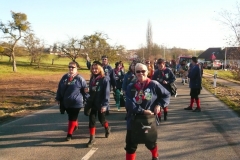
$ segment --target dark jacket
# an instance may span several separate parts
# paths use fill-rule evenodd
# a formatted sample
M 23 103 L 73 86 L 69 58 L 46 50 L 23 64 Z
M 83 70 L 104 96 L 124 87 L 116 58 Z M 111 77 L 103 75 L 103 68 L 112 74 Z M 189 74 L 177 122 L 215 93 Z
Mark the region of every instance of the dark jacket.
M 202 78 L 201 67 L 197 64 L 193 66 L 192 66 L 188 74 L 188 78 L 190 78 L 189 88 L 193 88 L 200 89 L 202 88 L 201 82 L 202 84 Z
M 133 72 L 129 71 L 124 75 L 124 77 L 122 87 L 122 89 L 125 93 L 127 89 L 127 87 L 130 83 L 134 83 L 136 81 L 136 77 Z
M 176 78 L 171 69 L 167 68 L 163 69 L 165 70 L 159 70 L 159 69 L 155 71 L 153 76 L 152 80 L 156 80 L 157 81 L 169 91 L 171 90 L 171 88 L 170 84 L 174 82 L 176 79 Z M 167 84 L 163 84 L 164 79 L 166 82 L 167 80 Z
M 170 101 L 170 97 L 171 95 L 169 91 L 164 88 L 161 84 L 154 80 L 150 80 L 149 84 L 144 88 L 143 92 L 145 93 L 145 97 L 146 97 L 142 102 L 142 104 L 137 104 L 135 101 L 135 96 L 137 91 L 135 87 L 134 88 L 135 83 L 132 83 L 128 85 L 126 93 L 126 101 L 125 105 L 127 110 L 128 110 L 127 119 L 127 128 L 130 129 L 131 129 L 130 122 L 132 113 L 133 114 L 143 114 L 144 110 L 150 110 L 153 112 L 156 105 L 158 105 L 162 107 L 165 107 L 169 105 Z
M 93 99 L 93 107 L 99 110 L 102 108 L 100 107 L 106 106 L 106 108 L 109 104 L 110 94 L 110 85 L 108 77 L 102 77 L 102 78 L 97 80 L 96 83 L 98 86 L 99 84 L 98 89 L 99 90 L 95 90 L 94 88 L 95 85 L 93 85 L 93 77 L 91 77 L 89 84 L 89 91 L 90 99 Z M 101 83 L 99 82 L 102 81 Z M 97 86 L 95 87 L 96 88 Z
M 106 75 L 109 79 L 110 83 L 111 86 L 116 87 L 116 82 L 112 67 L 110 65 L 106 65 L 102 67 L 104 68 L 103 69 L 105 73 L 105 77 Z
M 76 75 L 71 82 L 68 82 L 69 74 L 65 74 L 61 79 L 58 85 L 57 93 L 56 96 L 56 100 L 59 101 L 63 101 L 66 108 L 80 108 L 84 107 L 84 100 L 86 96 L 86 93 L 84 92 L 84 88 L 87 88 L 87 84 L 84 78 L 79 75 Z
M 113 72 L 115 77 L 116 83 L 116 87 L 117 89 L 121 89 L 122 87 L 124 76 L 124 72 L 121 70 L 117 70 L 116 68 L 112 70 L 114 71 Z

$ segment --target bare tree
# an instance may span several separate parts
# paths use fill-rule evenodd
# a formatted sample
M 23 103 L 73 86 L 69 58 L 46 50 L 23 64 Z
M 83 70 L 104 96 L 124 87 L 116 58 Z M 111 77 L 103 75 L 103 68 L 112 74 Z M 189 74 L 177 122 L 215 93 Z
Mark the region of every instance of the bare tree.
M 45 57 L 47 56 L 44 53 L 44 42 L 41 42 L 40 39 L 35 36 L 34 33 L 29 33 L 28 35 L 24 37 L 23 42 L 25 46 L 27 49 L 27 50 L 30 54 L 30 65 L 34 64 L 32 63 L 36 63 L 38 64 L 38 68 L 40 67 L 40 63 L 44 56 Z
M 230 30 L 232 34 L 231 34 L 226 38 L 226 42 L 229 46 L 233 46 L 237 48 L 232 48 L 233 50 L 227 47 L 225 48 L 227 52 L 226 53 L 226 57 L 230 60 L 234 62 L 236 66 L 240 65 L 240 18 L 239 20 L 240 14 L 240 7 L 239 3 L 236 3 L 236 11 L 234 14 L 233 11 L 229 12 L 231 11 L 224 10 L 219 13 L 220 14 L 220 18 L 217 20 L 219 21 Z M 240 75 L 240 71 L 238 68 L 238 73 L 237 74 L 239 79 Z M 235 67 L 237 68 L 239 67 Z
M 9 57 L 9 61 L 10 63 L 12 59 L 11 52 L 11 45 L 5 42 L 4 42 L 0 44 L 1 49 L 1 53 L 0 51 L 1 55 Z
M 121 46 L 114 45 L 116 46 L 112 46 L 106 41 L 109 39 L 107 35 L 103 33 L 97 32 L 89 36 L 88 35 L 84 36 L 80 43 L 83 47 L 84 53 L 87 53 L 90 58 L 94 60 L 100 60 L 103 55 L 107 55 L 110 59 L 111 60 L 116 60 L 118 57 L 118 55 L 121 55 L 123 50 L 124 50 L 124 47 L 120 45 Z
M 149 58 L 151 56 L 152 52 L 153 43 L 152 38 L 152 26 L 150 21 L 148 21 L 147 32 L 146 36 L 147 42 L 147 58 Z
M 71 38 L 65 43 L 61 43 L 59 46 L 59 48 L 63 54 L 63 56 L 69 57 L 68 58 L 72 61 L 76 62 L 76 59 L 80 57 L 84 57 L 85 55 L 84 50 L 83 52 L 83 47 L 80 40 L 76 38 Z M 62 56 L 61 54 L 60 56 Z M 79 65 L 78 67 L 80 67 Z
M 11 12 L 13 20 L 14 21 L 10 21 L 6 24 L 0 22 L 0 28 L 6 37 L 3 37 L 8 40 L 8 44 L 10 44 L 10 45 L 7 49 L 10 51 L 13 64 L 13 71 L 16 72 L 17 72 L 16 62 L 15 57 L 15 48 L 18 42 L 22 37 L 23 36 L 22 34 L 26 32 L 26 31 L 30 29 L 30 24 L 27 20 L 27 15 L 23 13 L 16 13 L 12 11 Z

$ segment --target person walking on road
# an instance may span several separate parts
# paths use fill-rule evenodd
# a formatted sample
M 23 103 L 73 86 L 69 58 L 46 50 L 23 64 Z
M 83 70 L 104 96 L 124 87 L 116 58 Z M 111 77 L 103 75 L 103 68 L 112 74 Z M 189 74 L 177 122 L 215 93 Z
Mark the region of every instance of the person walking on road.
M 147 77 L 151 79 L 152 79 L 154 72 L 154 65 L 150 62 L 152 61 L 148 60 L 145 62 L 148 68 L 148 73 Z
M 147 77 L 148 73 L 147 67 L 146 65 L 141 63 L 137 63 L 135 67 L 135 72 L 137 79 L 135 83 L 132 83 L 128 85 L 126 93 L 126 107 L 128 111 L 127 118 L 127 123 L 126 144 L 125 148 L 126 152 L 126 160 L 135 160 L 137 147 L 139 143 L 134 142 L 133 139 L 133 131 L 132 121 L 133 117 L 146 116 L 153 115 L 155 118 L 154 114 L 157 115 L 160 111 L 160 107 L 164 107 L 169 105 L 170 97 L 170 93 L 161 85 L 156 81 L 152 80 Z M 157 141 L 157 136 L 156 139 L 149 141 L 145 142 L 145 146 L 151 151 L 152 157 L 153 160 L 158 160 L 158 149 L 156 141 Z M 144 137 L 139 137 L 140 139 Z
M 104 71 L 102 67 L 100 62 L 96 61 L 95 60 L 92 64 L 91 69 L 91 76 L 89 84 L 89 95 L 90 95 L 89 99 L 92 99 L 91 106 L 91 111 L 89 117 L 89 125 L 90 139 L 88 143 L 87 142 L 87 147 L 92 147 L 95 143 L 96 120 L 97 115 L 99 121 L 105 129 L 105 136 L 107 139 L 110 133 L 110 129 L 109 124 L 105 117 L 107 108 L 108 104 L 109 106 L 110 92 L 110 84 L 108 79 L 109 78 L 104 75 Z M 88 100 L 87 103 L 89 102 Z M 90 104 L 85 104 L 88 105 Z
M 201 112 L 200 102 L 199 95 L 201 91 L 202 87 L 201 82 L 202 84 L 202 77 L 201 66 L 199 66 L 198 62 L 197 57 L 192 57 L 192 63 L 191 61 L 192 66 L 190 71 L 189 72 L 188 77 L 190 80 L 189 86 L 190 88 L 190 97 L 191 95 L 190 105 L 186 108 L 183 109 L 187 110 L 192 110 L 195 112 Z M 193 109 L 194 99 L 197 105 L 196 109 L 194 110 Z
M 120 101 L 122 86 L 123 81 L 124 77 L 124 72 L 122 71 L 120 62 L 116 62 L 115 64 L 115 68 L 113 70 L 116 82 L 116 89 L 114 93 L 114 97 L 116 102 L 116 106 L 119 112 L 120 108 Z
M 127 89 L 127 87 L 130 83 L 135 82 L 136 78 L 135 73 L 135 67 L 136 63 L 132 62 L 129 67 L 129 70 L 128 71 L 124 76 L 122 87 L 123 92 L 124 96 Z
M 129 68 L 128 72 L 124 75 L 123 83 L 122 86 L 123 96 L 126 97 L 126 93 L 127 87 L 130 83 L 134 83 L 136 80 L 135 71 L 135 67 L 136 63 L 134 62 L 132 62 L 129 67 Z M 127 109 L 125 106 L 126 111 L 127 113 Z M 125 119 L 126 121 L 126 116 Z
M 58 101 L 58 104 L 63 105 L 68 115 L 68 131 L 66 139 L 68 141 L 72 139 L 72 135 L 74 130 L 78 129 L 78 116 L 80 109 L 84 107 L 84 100 L 87 94 L 88 90 L 87 84 L 84 78 L 79 75 L 77 69 L 77 62 L 70 62 L 68 66 L 69 70 L 67 74 L 63 75 L 58 85 L 58 87 L 56 95 L 56 101 Z M 59 104 L 62 103 L 64 104 Z
M 104 55 L 100 58 L 102 58 L 102 66 L 105 73 L 105 76 L 107 76 L 109 80 L 111 86 L 110 87 L 112 86 L 113 88 L 114 93 L 116 89 L 116 82 L 112 67 L 108 64 L 108 56 Z M 109 115 L 110 106 L 107 106 L 106 116 L 107 115 Z
M 188 83 L 188 73 L 189 67 L 186 62 L 186 60 L 182 60 L 181 65 L 179 69 L 179 72 L 181 75 L 183 85 L 186 85 L 184 84 Z
M 120 66 L 120 70 L 121 69 L 124 74 L 125 72 L 125 70 L 124 65 L 122 61 L 119 61 Z
M 152 80 L 156 80 L 157 81 L 171 93 L 171 87 L 172 83 L 174 83 L 176 79 L 176 78 L 171 69 L 166 67 L 165 65 L 165 61 L 162 59 L 158 59 L 157 62 L 158 68 L 154 73 Z M 165 122 L 167 120 L 168 106 L 166 106 L 162 109 L 164 110 L 164 118 Z M 161 118 L 161 110 L 159 113 L 159 118 Z

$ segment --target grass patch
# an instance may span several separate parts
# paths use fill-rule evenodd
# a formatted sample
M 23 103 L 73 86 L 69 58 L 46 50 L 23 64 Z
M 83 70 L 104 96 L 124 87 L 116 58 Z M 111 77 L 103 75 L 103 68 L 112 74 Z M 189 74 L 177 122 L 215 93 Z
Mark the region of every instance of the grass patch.
M 230 88 L 226 86 L 222 85 L 218 83 L 217 84 L 218 87 L 215 89 L 213 86 L 213 82 L 207 78 L 204 78 L 203 76 L 202 83 L 203 87 L 213 94 L 215 94 L 215 96 L 230 108 L 238 114 L 239 117 L 240 115 L 240 91 L 238 91 L 232 88 Z
M 216 72 L 217 72 L 217 76 L 220 78 L 227 79 L 239 80 L 237 78 L 237 72 L 226 70 L 228 71 L 222 70 L 212 70 L 204 69 L 204 73 L 213 74 Z

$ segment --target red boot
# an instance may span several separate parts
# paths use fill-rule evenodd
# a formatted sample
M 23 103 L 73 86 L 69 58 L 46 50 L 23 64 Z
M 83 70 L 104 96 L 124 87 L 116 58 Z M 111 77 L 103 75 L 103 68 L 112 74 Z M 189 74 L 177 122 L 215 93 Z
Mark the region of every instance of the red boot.
M 88 144 L 87 142 L 87 147 L 90 148 L 96 143 L 95 138 L 95 132 L 96 128 L 94 127 L 90 128 L 89 127 L 90 137 Z
M 72 134 L 76 125 L 76 121 L 68 121 L 68 133 L 66 139 L 68 141 L 70 141 L 72 138 Z
M 158 160 L 158 147 L 157 145 L 154 149 L 150 150 L 152 154 L 152 159 L 154 160 Z
M 130 154 L 126 153 L 126 160 L 135 160 L 136 154 L 137 153 Z

